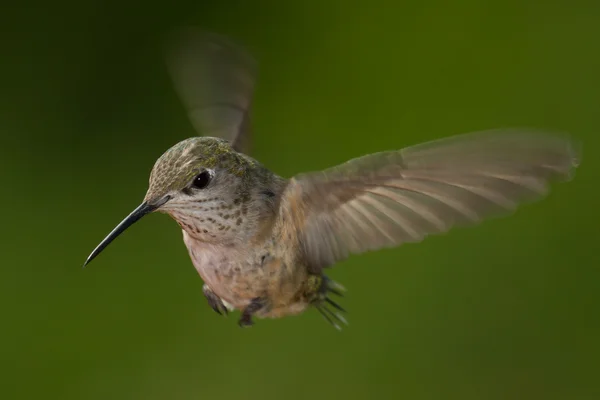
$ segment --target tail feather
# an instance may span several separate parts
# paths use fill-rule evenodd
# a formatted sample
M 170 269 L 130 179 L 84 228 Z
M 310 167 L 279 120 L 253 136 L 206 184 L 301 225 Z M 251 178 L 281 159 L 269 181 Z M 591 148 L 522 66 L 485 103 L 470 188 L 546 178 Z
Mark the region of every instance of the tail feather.
M 342 325 L 350 325 L 346 319 L 342 314 L 346 312 L 346 310 L 336 302 L 329 297 L 329 294 L 333 294 L 342 297 L 346 289 L 340 284 L 331 280 L 323 275 L 321 286 L 319 289 L 319 295 L 314 305 L 328 323 L 329 322 L 332 326 L 338 330 L 342 330 Z

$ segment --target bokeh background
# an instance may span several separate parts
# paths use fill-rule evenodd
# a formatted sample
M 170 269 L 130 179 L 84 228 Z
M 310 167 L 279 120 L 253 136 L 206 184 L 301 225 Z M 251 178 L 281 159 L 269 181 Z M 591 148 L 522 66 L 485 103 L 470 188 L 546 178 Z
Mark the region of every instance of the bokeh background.
M 0 81 L 0 172 L 3 204 L 0 276 L 0 397 L 4 399 L 366 399 L 600 399 L 600 281 L 598 180 L 600 176 L 600 3 L 596 1 L 437 0 L 379 1 L 142 2 L 37 0 L 2 6 Z M 422 141 L 475 130 L 511 126 L 529 126 L 570 132 L 584 142 L 584 161 L 574 182 L 556 186 L 546 201 L 523 207 L 513 216 L 399 248 L 351 257 L 329 273 L 348 287 L 349 328 L 340 333 L 328 326 L 316 311 L 277 321 L 259 321 L 253 329 L 239 330 L 236 316 L 218 317 L 207 305 L 201 293 L 202 282 L 189 261 L 178 226 L 165 215 L 153 215 L 135 225 L 84 271 L 80 267 L 92 248 L 143 199 L 152 162 L 167 148 L 194 133 L 167 76 L 158 44 L 163 34 L 186 23 L 228 35 L 248 47 L 261 63 L 254 113 L 255 157 L 284 176 L 327 167 L 364 153 L 399 148 Z

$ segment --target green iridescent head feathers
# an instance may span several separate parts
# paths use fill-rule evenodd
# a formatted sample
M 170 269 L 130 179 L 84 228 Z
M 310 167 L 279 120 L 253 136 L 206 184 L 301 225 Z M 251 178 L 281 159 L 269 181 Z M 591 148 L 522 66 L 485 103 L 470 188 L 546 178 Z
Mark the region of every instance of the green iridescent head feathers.
M 195 176 L 205 169 L 223 169 L 233 175 L 243 178 L 248 171 L 257 167 L 257 162 L 242 154 L 235 151 L 227 141 L 223 139 L 210 137 L 193 137 L 178 143 L 165 152 L 156 162 L 150 175 L 149 188 L 145 197 L 145 201 L 150 201 L 162 197 L 173 190 L 180 190 L 189 184 Z

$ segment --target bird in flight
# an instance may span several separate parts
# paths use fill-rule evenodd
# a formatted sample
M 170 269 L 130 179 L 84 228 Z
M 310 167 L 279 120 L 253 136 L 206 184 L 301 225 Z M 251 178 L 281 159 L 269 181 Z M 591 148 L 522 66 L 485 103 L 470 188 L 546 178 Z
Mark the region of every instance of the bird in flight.
M 210 306 L 219 314 L 240 310 L 239 326 L 245 327 L 253 325 L 253 318 L 277 318 L 300 313 L 314 307 L 336 328 L 346 323 L 342 307 L 331 297 L 343 295 L 344 287 L 324 275 L 325 270 L 351 255 L 423 240 L 429 235 L 443 233 L 456 226 L 474 225 L 487 217 L 511 213 L 520 203 L 543 198 L 551 182 L 570 180 L 580 161 L 579 145 L 568 136 L 525 129 L 492 130 L 453 136 L 400 149 L 362 156 L 322 171 L 305 173 L 286 179 L 269 170 L 249 155 L 251 142 L 250 115 L 257 68 L 256 62 L 244 49 L 222 36 L 187 27 L 170 36 L 166 48 L 167 68 L 195 129 L 201 136 L 181 141 L 166 151 L 153 165 L 144 201 L 98 245 L 86 260 L 86 265 L 122 232 L 145 215 L 155 211 L 169 214 L 182 228 L 184 241 L 193 264 L 204 282 L 203 292 Z

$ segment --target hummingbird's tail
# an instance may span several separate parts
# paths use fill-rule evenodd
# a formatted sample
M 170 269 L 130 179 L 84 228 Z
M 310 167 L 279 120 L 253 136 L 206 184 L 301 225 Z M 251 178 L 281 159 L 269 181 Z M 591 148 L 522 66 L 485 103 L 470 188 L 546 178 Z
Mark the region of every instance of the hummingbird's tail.
M 317 300 L 314 304 L 317 309 L 326 320 L 328 322 L 337 329 L 341 331 L 342 327 L 340 324 L 348 325 L 347 321 L 341 313 L 347 312 L 343 308 L 329 297 L 329 294 L 333 294 L 338 296 L 343 297 L 343 294 L 346 290 L 342 285 L 330 279 L 323 275 L 319 291 L 319 296 Z M 333 311 L 330 306 L 334 308 Z

